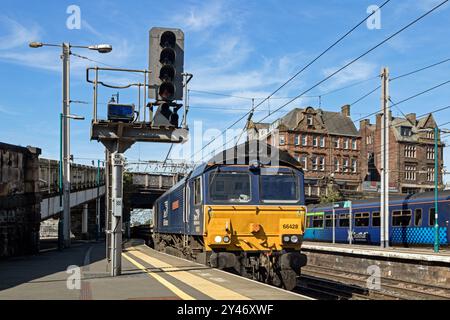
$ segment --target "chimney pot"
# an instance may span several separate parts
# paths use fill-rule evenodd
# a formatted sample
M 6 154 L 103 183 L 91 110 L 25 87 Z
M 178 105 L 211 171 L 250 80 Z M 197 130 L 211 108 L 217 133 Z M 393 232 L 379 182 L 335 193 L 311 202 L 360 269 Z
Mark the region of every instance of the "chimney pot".
M 341 112 L 344 116 L 349 117 L 350 117 L 350 105 L 347 104 L 347 105 L 342 106 L 341 108 Z
M 408 120 L 414 125 L 416 125 L 416 114 L 414 113 L 410 113 L 406 115 L 407 120 Z

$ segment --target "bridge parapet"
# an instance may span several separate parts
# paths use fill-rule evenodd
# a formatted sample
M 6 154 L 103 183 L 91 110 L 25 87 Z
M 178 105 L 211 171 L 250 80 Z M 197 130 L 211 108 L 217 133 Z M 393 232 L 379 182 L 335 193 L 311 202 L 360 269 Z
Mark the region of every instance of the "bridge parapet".
M 142 173 L 138 173 L 132 172 L 132 182 L 134 186 L 141 188 L 147 189 L 166 190 L 170 188 L 184 177 L 184 175 L 178 173 L 172 174 L 160 174 Z
M 39 189 L 43 196 L 46 197 L 59 193 L 59 161 L 55 160 L 40 158 L 39 161 Z M 97 187 L 97 181 L 98 167 L 71 163 L 71 188 L 72 192 L 93 188 Z M 100 186 L 105 185 L 105 177 L 104 168 L 100 168 L 99 176 Z

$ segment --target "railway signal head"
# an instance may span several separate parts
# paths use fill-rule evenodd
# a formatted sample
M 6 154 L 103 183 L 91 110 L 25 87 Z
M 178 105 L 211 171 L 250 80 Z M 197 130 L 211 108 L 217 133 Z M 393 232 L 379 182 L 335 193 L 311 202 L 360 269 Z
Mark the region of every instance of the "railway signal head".
M 150 37 L 149 68 L 150 72 L 149 86 L 149 97 L 161 101 L 168 101 L 181 100 L 183 97 L 183 82 L 184 54 L 184 33 L 179 29 L 154 27 L 150 31 Z

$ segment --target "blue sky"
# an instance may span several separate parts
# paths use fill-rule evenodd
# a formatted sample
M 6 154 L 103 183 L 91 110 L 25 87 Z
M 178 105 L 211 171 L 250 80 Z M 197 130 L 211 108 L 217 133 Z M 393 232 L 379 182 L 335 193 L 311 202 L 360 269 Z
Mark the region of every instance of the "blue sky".
M 55 1 L 22 2 L 3 0 L 0 16 L 0 141 L 9 143 L 42 147 L 44 157 L 58 158 L 59 121 L 61 107 L 61 66 L 59 48 L 29 49 L 27 43 L 32 40 L 54 43 L 68 42 L 79 44 L 111 43 L 114 52 L 104 55 L 84 50 L 72 51 L 113 66 L 136 68 L 148 68 L 148 30 L 154 26 L 181 27 L 185 33 L 185 70 L 194 74 L 190 89 L 209 91 L 239 96 L 260 98 L 267 95 L 365 16 L 368 5 L 383 3 L 372 0 L 322 1 L 290 0 L 196 1 Z M 375 77 L 383 66 L 389 66 L 392 77 L 450 57 L 450 3 L 368 55 L 346 70 L 307 94 L 316 95 L 363 80 Z M 427 0 L 393 0 L 381 10 L 381 30 L 369 30 L 364 24 L 280 92 L 278 97 L 295 96 L 417 17 L 441 1 Z M 222 130 L 242 115 L 251 105 L 251 100 L 192 93 L 190 98 L 191 108 L 188 118 L 189 126 L 201 120 L 203 128 Z M 391 97 L 395 102 L 450 79 L 450 61 L 437 67 L 391 83 Z M 90 121 L 72 121 L 72 152 L 76 158 L 103 158 L 103 148 L 98 142 L 89 140 Z M 394 108 L 394 115 L 413 112 L 421 114 L 449 104 L 449 84 Z M 379 79 L 372 79 L 362 84 L 322 97 L 322 109 L 339 110 L 342 105 L 352 102 L 378 85 Z M 92 102 L 92 87 L 85 82 L 85 68 L 96 64 L 72 56 L 71 99 Z M 125 154 L 129 160 L 163 159 L 170 145 L 137 143 Z M 354 121 L 378 109 L 381 103 L 378 92 L 351 108 Z M 71 30 L 66 27 L 67 7 L 73 4 L 81 7 L 81 30 Z M 318 106 L 318 98 L 302 98 L 283 109 L 287 113 L 292 107 Z M 91 119 L 92 105 L 72 104 L 72 113 Z M 107 74 L 107 81 L 121 84 L 137 80 L 134 75 L 122 75 L 116 78 Z M 121 92 L 121 101 L 137 103 L 137 91 Z M 438 123 L 450 122 L 450 110 L 435 114 Z M 274 109 L 286 100 L 276 99 L 261 106 L 263 110 Z M 101 89 L 99 102 L 106 102 L 115 90 Z M 268 111 L 260 111 L 253 116 L 256 121 L 266 115 Z M 450 153 L 446 147 L 445 160 L 448 168 Z M 277 113 L 265 121 L 271 121 L 284 113 Z M 172 157 L 181 157 L 176 147 Z M 242 121 L 235 128 L 244 127 Z

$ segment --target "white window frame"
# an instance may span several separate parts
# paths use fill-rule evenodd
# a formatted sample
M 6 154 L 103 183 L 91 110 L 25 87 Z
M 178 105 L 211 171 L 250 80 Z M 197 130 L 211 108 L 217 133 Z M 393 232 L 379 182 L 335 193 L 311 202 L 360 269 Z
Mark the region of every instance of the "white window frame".
M 351 161 L 351 168 L 353 173 L 357 173 L 357 167 L 358 167 L 357 163 L 357 159 L 353 158 Z
M 349 163 L 349 158 L 344 158 L 343 161 L 343 171 L 347 173 L 347 171 L 348 173 L 350 168 Z
M 317 156 L 313 156 L 312 158 L 311 156 L 312 167 L 312 171 L 318 171 L 318 158 Z
M 334 171 L 336 172 L 340 172 L 340 159 L 336 157 L 334 159 L 334 168 L 335 166 Z
M 307 155 L 302 155 L 300 158 L 301 161 L 300 162 L 302 165 L 304 171 L 307 171 L 308 169 L 308 165 L 307 167 L 308 160 Z
M 319 156 L 319 170 L 321 171 L 325 171 L 325 166 L 326 162 L 325 157 L 321 156 L 320 158 Z
M 304 134 L 302 134 L 301 140 L 302 146 L 307 146 L 308 144 L 308 135 Z
M 345 150 L 348 150 L 349 148 L 349 138 L 344 138 L 343 145 Z
M 295 145 L 298 146 L 300 145 L 300 134 L 295 134 L 294 141 Z
M 320 136 L 320 146 L 321 148 L 325 148 L 325 137 L 324 136 Z
M 286 143 L 286 138 L 284 134 L 283 134 L 279 136 L 279 143 L 280 147 L 281 145 L 285 145 Z
M 319 145 L 318 137 L 319 136 L 315 135 L 313 137 L 313 147 L 318 147 Z
M 335 149 L 339 149 L 340 147 L 340 138 L 338 137 L 334 137 L 333 140 L 333 145 Z

